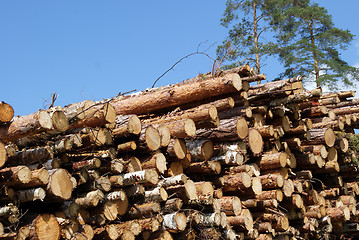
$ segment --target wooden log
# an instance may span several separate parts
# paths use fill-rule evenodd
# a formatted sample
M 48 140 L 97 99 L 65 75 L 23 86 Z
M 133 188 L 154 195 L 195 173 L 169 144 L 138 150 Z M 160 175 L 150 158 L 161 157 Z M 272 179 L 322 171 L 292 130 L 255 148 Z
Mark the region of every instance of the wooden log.
M 242 210 L 242 206 L 241 202 L 239 198 L 235 196 L 223 196 L 220 200 L 221 208 L 221 212 L 223 212 L 228 216 L 236 215 L 240 215 L 240 214 Z
M 170 130 L 167 126 L 163 125 L 159 126 L 158 125 L 157 129 L 159 132 L 161 140 L 161 146 L 159 147 L 163 148 L 168 146 L 171 140 L 171 134 Z
M 253 229 L 254 224 L 253 223 L 253 218 L 251 212 L 247 209 L 242 209 L 242 211 L 241 215 L 235 216 L 228 216 L 227 218 L 228 224 L 230 224 L 233 228 L 242 230 L 246 230 L 248 231 L 252 229 Z
M 198 123 L 204 121 L 212 121 L 217 119 L 218 115 L 216 106 L 210 103 L 206 104 L 199 105 L 195 107 L 183 110 L 182 110 L 178 108 L 173 111 L 168 113 L 168 114 L 155 118 L 151 118 L 144 120 L 145 125 L 146 124 L 159 124 L 176 121 L 183 119 L 187 119 L 185 118 L 191 119 L 196 123 Z
M 250 129 L 249 131 L 248 138 L 248 143 L 249 147 L 254 155 L 258 155 L 258 154 L 262 153 L 264 144 L 263 139 L 261 135 L 258 130 L 254 129 Z
M 139 224 L 141 227 L 142 232 L 145 231 L 151 232 L 151 233 L 156 231 L 159 230 L 160 226 L 161 226 L 161 222 L 156 218 L 155 217 L 151 217 L 151 218 L 140 219 L 138 220 Z
M 123 240 L 133 240 L 135 239 L 135 235 L 133 234 L 131 230 L 124 228 L 117 228 L 118 225 L 116 224 L 111 224 L 106 227 L 106 229 L 107 235 L 103 236 L 112 240 L 120 239 Z
M 17 117 L 12 120 L 10 124 L 4 126 L 0 126 L 0 139 L 5 143 L 11 141 L 15 141 L 18 139 L 38 133 L 50 130 L 56 130 L 62 132 L 68 130 L 68 122 L 66 117 L 62 111 L 56 111 L 50 114 L 48 111 L 39 110 L 38 112 L 25 116 Z
M 6 123 L 10 122 L 14 115 L 14 111 L 11 105 L 2 101 L 0 103 L 0 123 Z
M 51 198 L 61 200 L 66 200 L 70 199 L 73 189 L 73 184 L 71 180 L 71 175 L 64 169 L 53 169 L 55 170 L 50 170 L 48 171 L 49 175 L 49 183 L 48 181 L 46 192 L 47 190 L 47 195 Z
M 158 130 L 155 128 L 151 126 L 149 126 L 147 127 L 142 129 L 141 133 L 140 133 L 137 145 L 138 150 L 141 151 L 153 151 L 151 152 L 155 151 L 160 148 L 161 144 L 161 138 Z
M 134 219 L 136 219 L 142 217 L 147 217 L 157 214 L 161 211 L 161 207 L 159 203 L 157 202 L 146 202 L 148 203 L 140 204 L 134 204 L 134 206 L 129 209 L 128 214 L 129 218 Z
M 244 118 L 233 118 L 229 119 L 224 119 L 220 121 L 220 124 L 218 128 L 208 129 L 200 129 L 196 131 L 196 137 L 200 138 L 201 139 L 209 139 L 213 141 L 224 140 L 233 140 L 244 139 L 248 134 L 248 127 L 247 123 Z
M 125 169 L 126 167 L 125 172 L 130 173 L 138 171 L 142 171 L 143 170 L 142 167 L 140 160 L 136 157 L 128 157 L 130 158 L 125 158 L 125 160 L 126 164 Z
M 39 200 L 43 201 L 44 200 L 46 195 L 46 191 L 42 188 L 33 188 L 35 189 L 20 190 L 16 191 L 16 199 L 18 199 L 21 203 L 34 201 Z
M 187 118 L 187 119 L 178 120 L 178 121 L 169 122 L 161 124 L 156 124 L 152 126 L 159 128 L 157 127 L 163 126 L 167 127 L 169 129 L 171 136 L 178 138 L 183 138 L 192 137 L 196 135 L 196 127 L 195 122 L 191 119 Z
M 6 147 L 0 140 L 0 169 L 5 164 L 8 158 L 8 154 L 6 148 Z
M 260 210 L 264 210 L 267 208 L 277 208 L 278 206 L 278 200 L 276 199 L 268 199 L 264 200 L 252 199 L 248 199 L 246 200 L 241 202 L 242 206 L 246 208 L 251 208 L 256 210 L 256 211 Z
M 0 169 L 0 182 L 2 185 L 9 186 L 21 186 L 21 184 L 24 184 L 30 182 L 32 174 L 29 168 L 25 166 L 22 165 L 14 167 L 11 167 Z
M 192 159 L 203 160 L 208 160 L 213 156 L 214 150 L 213 144 L 211 141 L 207 140 L 187 140 L 186 142 L 186 146 L 190 153 Z
M 252 118 L 253 114 L 252 112 L 252 108 L 251 107 L 241 106 L 237 106 L 239 107 L 235 107 L 226 111 L 220 111 L 218 115 L 219 119 L 229 119 L 234 117 L 237 116 L 243 117 Z
M 137 145 L 135 141 L 130 141 L 128 142 L 122 143 L 118 145 L 117 146 L 117 150 L 119 154 L 124 153 L 130 152 L 131 151 L 135 151 L 137 149 Z
M 255 197 L 259 200 L 261 200 L 275 199 L 279 202 L 281 202 L 283 199 L 283 192 L 281 190 L 277 189 L 272 189 L 274 190 L 270 190 L 264 191 L 260 194 Z
M 72 169 L 75 170 L 88 169 L 86 170 L 93 169 L 98 169 L 101 165 L 101 160 L 97 158 L 91 158 L 93 159 L 83 160 L 85 161 L 74 162 L 70 165 L 72 165 Z
M 145 114 L 157 111 L 171 107 L 175 107 L 183 104 L 204 99 L 210 96 L 212 97 L 228 93 L 236 92 L 242 89 L 242 82 L 238 74 L 229 74 L 222 77 L 206 79 L 201 81 L 194 81 L 187 84 L 178 84 L 167 87 L 152 89 L 152 91 L 142 92 L 113 100 L 112 103 L 118 115 L 123 114 Z
M 157 187 L 152 190 L 147 191 L 146 190 L 144 194 L 145 200 L 146 201 L 153 201 L 162 202 L 167 200 L 168 196 L 168 195 L 166 191 L 163 187 Z
M 332 221 L 337 222 L 344 222 L 349 220 L 350 218 L 350 211 L 348 207 L 343 207 L 339 208 L 337 207 L 335 208 L 327 208 L 327 214 L 331 219 Z
M 261 170 L 276 169 L 276 168 L 285 167 L 289 158 L 288 154 L 284 152 L 277 152 L 279 153 L 271 152 L 265 152 L 267 153 L 263 153 L 261 158 L 258 164 Z
M 332 112 L 336 115 L 344 115 L 348 114 L 359 113 L 359 107 L 348 107 L 344 108 L 336 108 L 331 110 L 331 112 Z
M 95 129 L 86 128 L 81 131 L 80 136 L 82 143 L 82 147 L 92 148 L 98 146 L 107 146 L 112 144 L 113 142 L 113 137 L 109 130 L 103 128 Z
M 187 181 L 187 176 L 184 174 L 180 174 L 172 177 L 166 178 L 165 178 L 159 181 L 157 186 L 166 188 L 172 186 L 178 185 L 181 184 L 185 184 Z
M 208 161 L 204 162 L 197 162 L 191 163 L 189 167 L 187 168 L 185 172 L 189 175 L 194 174 L 214 175 L 216 175 L 220 173 L 221 171 L 221 164 L 217 161 Z
M 310 145 L 325 144 L 329 147 L 330 147 L 334 146 L 336 138 L 335 135 L 334 131 L 330 128 L 322 128 L 320 129 L 313 129 L 309 131 L 310 135 L 310 140 L 308 141 L 303 141 L 307 144 Z
M 282 176 L 280 175 L 272 174 L 268 174 L 266 175 L 262 175 L 258 177 L 261 179 L 262 188 L 264 189 L 268 189 L 279 188 L 283 186 L 284 182 L 284 180 Z
M 81 207 L 86 208 L 92 207 L 96 207 L 99 203 L 104 197 L 104 195 L 102 191 L 100 190 L 95 190 L 85 194 L 81 197 L 75 199 L 74 202 Z
M 245 189 L 250 187 L 252 183 L 251 178 L 247 173 L 243 172 L 241 173 L 233 174 L 229 175 L 225 175 L 219 178 L 223 191 L 235 191 L 238 189 Z
M 114 129 L 112 130 L 112 134 L 116 137 L 126 137 L 132 135 L 136 135 L 140 134 L 142 129 L 142 125 L 140 120 L 137 115 L 118 115 L 120 116 L 116 116 Z
M 94 128 L 97 127 L 104 126 L 107 124 L 112 125 L 114 124 L 116 119 L 116 115 L 115 111 L 113 107 L 110 103 L 106 103 L 102 104 L 96 104 L 91 106 L 92 109 L 89 111 L 84 110 L 86 111 L 81 112 L 81 117 L 77 116 L 75 116 L 67 120 L 70 122 L 70 129 L 76 129 L 86 127 L 90 127 Z M 80 106 L 80 109 L 76 109 L 79 111 L 82 108 Z M 81 106 L 84 107 L 85 104 Z
M 45 147 L 40 147 L 16 152 L 14 156 L 9 159 L 9 163 L 12 165 L 17 165 L 21 164 L 28 165 L 38 162 L 44 162 L 54 157 L 54 151 L 51 147 L 47 146 Z
M 310 152 L 314 154 L 319 155 L 323 158 L 327 158 L 328 154 L 328 152 L 325 146 L 321 144 L 319 145 L 302 145 L 301 148 L 303 152 Z
M 166 163 L 166 159 L 165 155 L 159 152 L 154 154 L 148 158 L 144 159 L 140 159 L 141 163 L 142 169 L 156 169 L 160 174 L 164 174 L 164 173 L 167 169 Z
M 183 202 L 180 198 L 171 198 L 166 201 L 164 207 L 163 205 L 162 211 L 165 213 L 170 213 L 179 211 L 182 208 Z
M 177 161 L 173 162 L 171 162 L 166 173 L 166 176 L 170 177 L 173 176 L 183 174 L 183 167 L 181 162 Z
M 219 212 L 209 213 L 194 212 L 191 217 L 194 224 L 203 226 L 207 227 L 214 226 L 220 226 L 221 222 L 221 217 Z
M 174 213 L 163 215 L 163 217 L 162 228 L 170 232 L 176 233 L 179 232 L 183 231 L 186 228 L 187 224 L 187 218 L 185 214 L 180 212 L 174 212 Z
M 153 169 L 147 169 L 145 170 L 132 172 L 120 175 L 114 175 L 110 177 L 111 184 L 114 186 L 127 186 L 132 185 L 138 183 L 147 183 L 155 185 L 158 183 L 158 173 Z
M 30 231 L 29 236 L 30 234 L 30 239 L 45 239 L 52 240 L 52 239 L 56 240 L 60 238 L 60 227 L 58 222 L 55 216 L 48 214 L 44 213 L 46 214 L 41 214 L 36 217 L 33 221 L 30 227 Z
M 193 201 L 197 199 L 197 194 L 196 187 L 193 181 L 189 180 L 187 180 L 187 182 L 183 185 L 170 186 L 166 188 L 167 193 L 170 195 L 174 194 L 174 196 L 179 197 L 183 202 L 187 203 L 191 201 Z
M 166 150 L 167 154 L 171 157 L 179 159 L 183 159 L 186 157 L 187 149 L 185 141 L 182 139 L 171 139 L 171 140 Z

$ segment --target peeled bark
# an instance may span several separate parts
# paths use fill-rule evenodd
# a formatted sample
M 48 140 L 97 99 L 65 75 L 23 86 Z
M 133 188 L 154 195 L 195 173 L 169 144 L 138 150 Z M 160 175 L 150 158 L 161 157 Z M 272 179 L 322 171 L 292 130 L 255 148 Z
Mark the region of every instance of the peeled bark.
M 118 115 L 123 114 L 146 114 L 168 108 L 172 107 L 173 108 L 182 104 L 183 104 L 204 99 L 210 96 L 212 97 L 223 94 L 228 93 L 236 92 L 242 89 L 242 82 L 238 74 L 228 74 L 222 77 L 206 79 L 201 81 L 195 81 L 186 83 L 182 83 L 170 86 L 150 90 L 146 92 L 142 92 L 113 100 L 112 103 Z

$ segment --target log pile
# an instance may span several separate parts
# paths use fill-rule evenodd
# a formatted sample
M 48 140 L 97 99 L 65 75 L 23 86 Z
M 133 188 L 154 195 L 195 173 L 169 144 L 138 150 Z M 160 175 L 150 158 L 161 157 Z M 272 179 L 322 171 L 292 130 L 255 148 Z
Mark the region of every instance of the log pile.
M 0 103 L 0 180 L 1 184 L 0 213 L 0 239 L 197 239 L 354 239 L 358 237 L 359 217 L 356 200 L 359 193 L 358 156 L 354 130 L 359 128 L 359 102 L 352 91 L 324 94 L 318 89 L 308 92 L 304 91 L 299 77 L 255 85 L 250 84 L 265 79 L 265 75 L 254 75 L 248 64 L 237 68 L 224 71 L 215 75 L 207 74 L 176 84 L 147 90 L 98 102 L 88 101 L 36 112 L 27 116 L 13 118 L 13 110 L 9 104 Z

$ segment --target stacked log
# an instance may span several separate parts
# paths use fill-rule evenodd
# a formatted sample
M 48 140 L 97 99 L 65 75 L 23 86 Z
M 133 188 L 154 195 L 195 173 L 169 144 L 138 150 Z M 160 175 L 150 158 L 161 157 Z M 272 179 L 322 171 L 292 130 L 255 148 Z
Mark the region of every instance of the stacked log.
M 98 102 L 88 101 L 40 111 L 27 116 L 13 118 L 11 105 L 0 103 L 0 116 L 0 180 L 2 185 L 0 203 L 0 239 L 238 239 L 327 239 L 356 238 L 359 221 L 356 201 L 359 191 L 357 152 L 353 132 L 359 125 L 358 100 L 352 98 L 353 92 L 322 94 L 320 90 L 304 92 L 300 77 L 250 86 L 249 83 L 266 79 L 264 75 L 254 75 L 248 64 L 218 73 L 214 76 L 207 74 L 176 84 L 147 90 Z

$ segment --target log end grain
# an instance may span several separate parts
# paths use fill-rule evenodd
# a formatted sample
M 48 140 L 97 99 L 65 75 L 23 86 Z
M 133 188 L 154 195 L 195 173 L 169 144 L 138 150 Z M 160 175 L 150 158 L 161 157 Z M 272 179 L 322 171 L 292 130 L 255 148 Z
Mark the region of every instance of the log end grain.
M 30 235 L 31 239 L 46 240 L 56 240 L 60 238 L 60 227 L 56 218 L 56 217 L 50 214 L 41 214 L 34 220 L 30 228 Z
M 179 159 L 183 159 L 186 157 L 187 149 L 185 141 L 182 139 L 173 139 L 169 145 L 167 153 L 168 152 L 171 156 L 173 155 Z
M 69 123 L 67 118 L 63 111 L 55 111 L 52 115 L 52 124 L 55 129 L 61 132 L 63 132 L 69 129 Z
M 237 121 L 236 126 L 237 134 L 240 139 L 243 139 L 248 136 L 248 125 L 245 119 L 243 118 L 239 118 Z
M 7 153 L 5 145 L 1 142 L 0 143 L 0 167 L 2 167 L 5 163 L 6 162 L 8 157 L 7 158 Z
M 53 128 L 52 119 L 50 115 L 47 111 L 41 110 L 40 109 L 37 113 L 37 115 L 40 126 L 46 129 L 51 129 Z
M 330 128 L 326 129 L 326 130 L 324 134 L 324 137 L 326 145 L 330 147 L 334 146 L 336 138 L 334 131 Z
M 242 80 L 239 74 L 235 73 L 233 73 L 232 75 L 231 73 L 231 78 L 233 87 L 238 91 L 242 90 L 243 86 L 242 84 Z
M 145 134 L 145 141 L 147 146 L 149 150 L 154 151 L 160 148 L 161 140 L 160 135 L 158 130 L 151 126 L 150 126 L 146 129 Z
M 260 133 L 255 129 L 251 129 L 249 130 L 248 139 L 249 139 L 248 142 L 250 148 L 253 153 L 253 154 L 257 155 L 261 153 L 263 150 L 263 148 L 264 144 L 263 139 Z
M 128 132 L 136 135 L 140 134 L 142 129 L 142 125 L 140 120 L 137 115 L 132 115 L 129 120 L 128 125 Z
M 0 122 L 7 123 L 5 122 L 10 122 L 14 115 L 14 111 L 11 105 L 6 103 L 2 101 L 0 103 Z
M 50 177 L 47 189 L 53 196 L 61 199 L 66 200 L 70 199 L 72 193 L 73 185 L 71 180 L 71 176 L 66 170 L 62 169 L 57 169 L 50 173 Z
M 171 136 L 170 131 L 168 127 L 164 125 L 160 126 L 157 129 L 159 132 L 161 139 L 161 147 L 167 147 L 169 144 L 171 140 Z
M 186 119 L 184 127 L 185 132 L 188 136 L 193 137 L 196 135 L 196 127 L 195 122 L 191 119 Z

